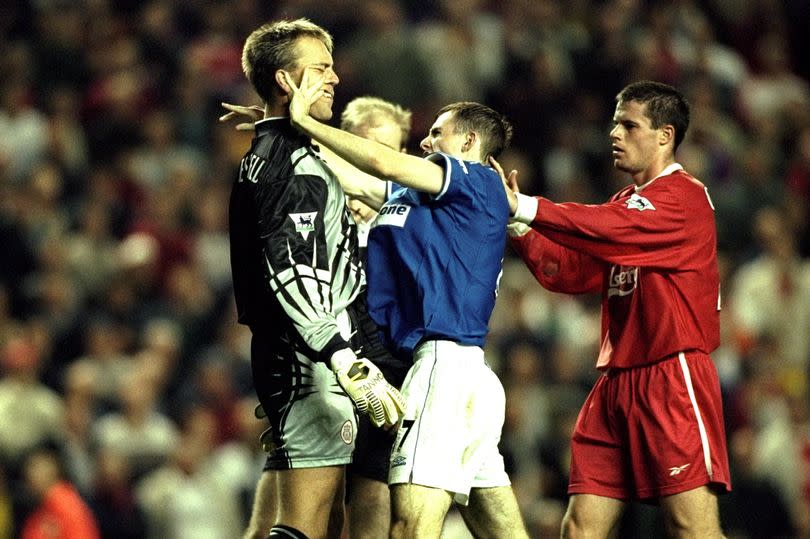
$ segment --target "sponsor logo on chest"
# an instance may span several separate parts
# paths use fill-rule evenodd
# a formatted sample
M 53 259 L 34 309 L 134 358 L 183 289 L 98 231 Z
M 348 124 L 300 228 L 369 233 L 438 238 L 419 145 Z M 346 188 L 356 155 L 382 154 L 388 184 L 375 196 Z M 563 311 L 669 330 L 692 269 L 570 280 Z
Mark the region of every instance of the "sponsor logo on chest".
M 638 277 L 639 267 L 628 267 L 613 265 L 611 269 L 608 286 L 608 290 L 607 294 L 609 298 L 615 296 L 626 296 L 634 292 L 638 283 Z
M 386 204 L 381 208 L 378 216 L 375 222 L 375 226 L 386 225 L 390 226 L 403 227 L 411 210 L 411 206 L 404 204 Z

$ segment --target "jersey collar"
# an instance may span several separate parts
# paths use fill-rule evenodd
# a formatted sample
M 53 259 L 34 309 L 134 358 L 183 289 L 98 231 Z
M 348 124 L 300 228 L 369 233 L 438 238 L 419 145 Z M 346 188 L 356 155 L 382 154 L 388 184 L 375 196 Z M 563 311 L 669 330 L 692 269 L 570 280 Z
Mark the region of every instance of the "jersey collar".
M 264 135 L 272 131 L 280 131 L 290 133 L 298 133 L 291 125 L 288 117 L 271 117 L 262 119 L 254 123 L 254 126 L 256 137 Z
M 635 186 L 635 192 L 637 193 L 649 185 L 657 179 L 661 177 L 669 175 L 673 173 L 678 170 L 683 170 L 682 165 L 676 162 L 669 165 L 662 170 L 657 176 L 645 183 L 639 186 Z

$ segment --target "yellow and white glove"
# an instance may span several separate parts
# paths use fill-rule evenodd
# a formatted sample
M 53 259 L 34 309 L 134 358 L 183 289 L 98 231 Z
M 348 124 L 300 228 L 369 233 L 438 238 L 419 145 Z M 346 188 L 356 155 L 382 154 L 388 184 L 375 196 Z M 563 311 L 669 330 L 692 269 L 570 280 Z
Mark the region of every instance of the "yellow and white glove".
M 369 415 L 371 421 L 376 427 L 396 425 L 404 409 L 404 399 L 397 389 L 388 383 L 379 369 L 372 363 L 364 358 L 359 358 L 349 349 L 340 349 L 331 356 L 331 367 L 337 378 L 338 382 L 354 403 L 358 411 Z

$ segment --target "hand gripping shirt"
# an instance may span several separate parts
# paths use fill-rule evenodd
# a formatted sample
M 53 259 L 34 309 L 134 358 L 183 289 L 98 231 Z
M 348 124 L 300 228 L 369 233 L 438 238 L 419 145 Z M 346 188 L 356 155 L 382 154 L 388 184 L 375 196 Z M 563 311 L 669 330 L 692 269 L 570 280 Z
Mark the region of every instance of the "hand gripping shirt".
M 494 170 L 479 163 L 463 161 L 444 154 L 433 154 L 427 158 L 441 165 L 445 172 L 442 190 L 434 196 L 411 189 L 401 188 L 395 189 L 381 209 L 369 236 L 368 259 L 368 295 L 369 313 L 382 332 L 386 345 L 398 354 L 409 356 L 420 341 L 428 338 L 445 339 L 468 345 L 483 346 L 495 300 L 502 266 L 509 210 L 501 180 Z
M 616 194 L 606 204 L 592 205 L 572 203 L 556 204 L 540 196 L 536 215 L 527 234 L 512 239 L 512 245 L 541 284 L 549 290 L 566 293 L 602 292 L 602 341 L 597 367 L 603 369 L 611 367 L 624 368 L 652 363 L 682 351 L 697 350 L 708 354 L 718 346 L 720 297 L 714 209 L 705 186 L 675 163 L 642 187 L 629 186 Z
M 241 161 L 239 173 L 231 192 L 229 216 L 232 270 L 236 303 L 240 322 L 303 344 L 314 352 L 314 359 L 327 360 L 333 352 L 349 346 L 339 333 L 336 318 L 358 295 L 366 283 L 360 262 L 356 228 L 346 209 L 344 193 L 335 176 L 319 156 L 310 139 L 291 128 L 288 117 L 264 120 L 256 123 L 256 135 L 249 150 Z

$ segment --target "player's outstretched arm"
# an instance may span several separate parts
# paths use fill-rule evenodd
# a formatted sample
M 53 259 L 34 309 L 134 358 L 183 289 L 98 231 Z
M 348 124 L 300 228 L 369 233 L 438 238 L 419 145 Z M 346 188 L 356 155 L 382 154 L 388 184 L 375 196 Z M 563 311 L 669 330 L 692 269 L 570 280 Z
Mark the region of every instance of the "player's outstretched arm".
M 359 169 L 332 151 L 327 145 L 316 139 L 321 145 L 321 153 L 338 179 L 346 195 L 359 200 L 378 212 L 385 202 L 386 188 L 386 182 Z
M 379 178 L 394 181 L 402 185 L 431 194 L 438 194 L 443 187 L 444 171 L 441 166 L 424 159 L 399 152 L 384 145 L 343 131 L 321 123 L 309 115 L 311 104 L 320 97 L 322 90 L 323 74 L 314 73 L 312 69 L 306 68 L 300 86 L 296 85 L 285 72 L 286 81 L 291 90 L 289 110 L 292 124 L 296 127 L 332 150 L 336 154 L 366 173 Z

